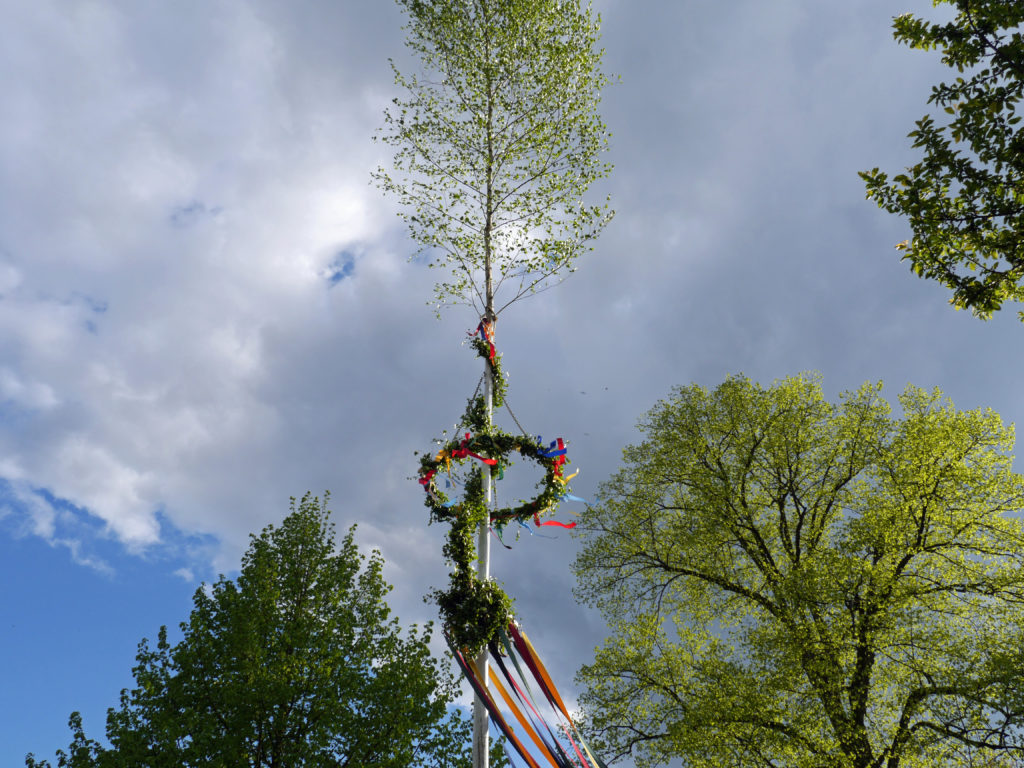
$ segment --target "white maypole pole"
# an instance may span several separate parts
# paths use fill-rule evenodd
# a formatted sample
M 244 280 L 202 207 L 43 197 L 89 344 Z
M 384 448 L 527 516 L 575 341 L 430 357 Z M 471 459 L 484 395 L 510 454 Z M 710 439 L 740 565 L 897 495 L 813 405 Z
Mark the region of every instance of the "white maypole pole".
M 479 697 L 474 697 L 473 768 L 488 768 L 489 756 L 489 720 L 487 711 Z M 482 580 L 489 580 L 490 531 L 489 518 L 485 517 L 479 524 L 477 539 L 478 562 L 477 567 L 478 577 Z M 489 427 L 492 421 L 493 401 L 493 372 L 489 361 L 485 358 L 484 393 L 486 419 Z M 486 686 L 488 679 L 488 650 L 486 645 L 475 659 L 479 678 Z M 493 479 L 491 466 L 486 466 L 484 479 L 485 501 L 489 515 L 492 501 Z M 493 323 L 489 332 L 493 334 Z

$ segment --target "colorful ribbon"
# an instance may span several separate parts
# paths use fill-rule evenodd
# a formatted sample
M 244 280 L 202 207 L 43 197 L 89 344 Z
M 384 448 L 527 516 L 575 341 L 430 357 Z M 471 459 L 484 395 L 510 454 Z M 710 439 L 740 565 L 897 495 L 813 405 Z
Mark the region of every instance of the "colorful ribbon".
M 487 343 L 489 351 L 489 362 L 493 365 L 496 354 L 496 349 L 493 340 L 493 324 L 482 319 L 477 328 L 477 331 L 482 339 Z
M 469 457 L 475 458 L 487 465 L 494 466 L 499 462 L 495 459 L 487 458 L 469 450 L 469 444 L 471 440 L 471 433 L 466 432 L 464 439 L 457 448 L 450 449 L 450 458 L 459 459 Z
M 485 680 L 481 678 L 474 664 L 446 638 L 460 668 L 497 727 L 506 737 L 508 742 L 530 768 L 607 768 L 604 762 L 596 757 L 582 738 L 547 670 L 529 639 L 514 623 L 510 621 L 505 632 L 501 633 L 487 645 L 492 665 Z M 511 721 L 497 706 L 497 699 L 491 692 L 496 691 L 527 739 L 525 744 L 510 726 Z M 542 706 L 533 691 L 535 685 L 554 716 L 545 717 Z M 531 743 L 535 750 L 527 752 L 526 743 Z

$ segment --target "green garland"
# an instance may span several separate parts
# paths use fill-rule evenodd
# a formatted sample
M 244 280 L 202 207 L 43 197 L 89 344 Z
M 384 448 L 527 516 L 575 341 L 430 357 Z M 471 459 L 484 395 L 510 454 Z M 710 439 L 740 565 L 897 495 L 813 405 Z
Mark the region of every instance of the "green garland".
M 567 462 L 565 455 L 555 456 L 536 439 L 504 432 L 487 424 L 485 398 L 478 396 L 469 400 L 462 423 L 470 430 L 463 439 L 455 438 L 442 445 L 435 455 L 421 455 L 419 481 L 426 491 L 425 503 L 430 512 L 430 522 L 447 522 L 451 525 L 443 553 L 454 566 L 448 590 L 434 590 L 432 596 L 439 606 L 444 626 L 457 646 L 475 656 L 512 618 L 512 600 L 495 581 L 479 579 L 473 566 L 477 559 L 474 537 L 476 528 L 485 521 L 501 530 L 508 522 L 524 522 L 554 508 L 568 490 L 560 468 Z M 466 481 L 462 501 L 452 500 L 437 488 L 434 479 L 438 475 L 449 474 L 453 465 L 469 460 L 492 462 L 493 472 L 500 478 L 511 463 L 509 456 L 514 453 L 537 462 L 546 470 L 540 493 L 531 501 L 489 512 L 485 499 L 482 466 L 473 467 Z M 504 403 L 505 383 L 498 356 L 487 341 L 477 338 L 471 342 L 477 353 L 492 367 L 492 404 L 497 407 Z
M 492 358 L 490 344 L 482 338 L 476 337 L 471 340 L 471 344 L 479 356 L 487 362 L 491 370 L 492 394 L 492 402 L 494 409 L 503 406 L 507 388 L 507 384 L 500 364 L 501 356 L 495 353 Z M 485 426 L 485 420 L 481 419 L 480 425 Z
M 420 461 L 420 478 L 428 478 L 426 504 L 430 512 L 431 522 L 447 522 L 459 519 L 478 506 L 471 490 L 472 481 L 467 482 L 463 501 L 453 504 L 446 494 L 440 491 L 430 482 L 434 476 L 446 471 L 453 463 L 460 462 L 472 457 L 463 453 L 483 455 L 497 461 L 493 470 L 500 478 L 511 463 L 506 456 L 517 451 L 522 457 L 534 460 L 545 469 L 542 492 L 532 500 L 512 507 L 501 508 L 490 512 L 489 520 L 500 528 L 511 521 L 525 521 L 555 506 L 566 489 L 560 478 L 561 461 L 545 455 L 546 448 L 532 438 L 493 430 L 491 434 L 478 434 L 462 440 L 453 440 L 444 445 L 434 457 L 423 456 Z M 485 510 L 474 516 L 478 523 L 485 518 L 486 508 L 480 507 Z M 483 492 L 481 484 L 479 505 L 483 505 Z M 473 475 L 481 473 L 478 468 Z

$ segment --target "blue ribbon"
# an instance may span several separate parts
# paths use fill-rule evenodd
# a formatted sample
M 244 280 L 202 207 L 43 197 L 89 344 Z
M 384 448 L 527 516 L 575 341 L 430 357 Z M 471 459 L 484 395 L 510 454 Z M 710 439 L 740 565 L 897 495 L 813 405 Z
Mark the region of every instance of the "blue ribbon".
M 535 536 L 552 539 L 558 539 L 554 536 L 547 536 L 534 531 L 525 523 L 521 521 L 518 521 L 520 526 L 524 528 L 529 532 L 531 536 Z
M 551 442 L 548 449 L 543 449 L 539 451 L 539 455 L 546 458 L 553 458 L 567 453 L 567 448 L 557 449 L 557 440 Z

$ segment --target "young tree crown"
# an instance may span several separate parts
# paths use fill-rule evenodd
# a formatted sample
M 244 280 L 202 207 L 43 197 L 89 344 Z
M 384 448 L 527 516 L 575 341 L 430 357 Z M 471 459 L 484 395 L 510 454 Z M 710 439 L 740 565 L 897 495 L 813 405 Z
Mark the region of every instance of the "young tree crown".
M 601 89 L 609 80 L 599 69 L 603 51 L 597 48 L 599 19 L 577 0 L 397 0 L 409 18 L 406 44 L 422 64 L 421 74 L 403 74 L 392 63 L 396 83 L 405 93 L 386 111 L 380 139 L 395 149 L 393 170 L 379 169 L 373 176 L 380 187 L 399 201 L 403 218 L 422 258 L 448 274 L 435 285 L 435 304 L 460 303 L 472 305 L 482 314 L 497 314 L 514 301 L 560 281 L 612 217 L 608 205 L 588 204 L 583 199 L 592 184 L 610 173 L 611 166 L 600 159 L 610 136 L 597 111 Z

